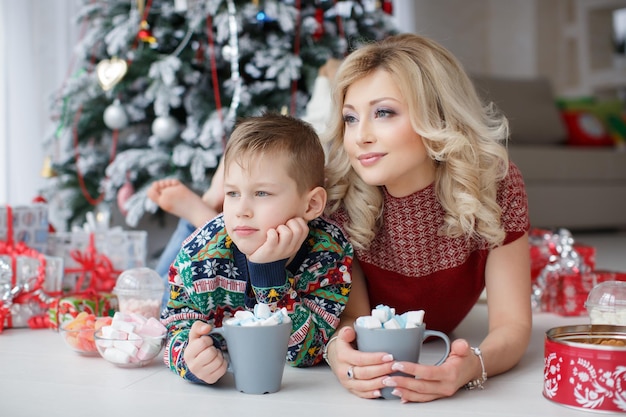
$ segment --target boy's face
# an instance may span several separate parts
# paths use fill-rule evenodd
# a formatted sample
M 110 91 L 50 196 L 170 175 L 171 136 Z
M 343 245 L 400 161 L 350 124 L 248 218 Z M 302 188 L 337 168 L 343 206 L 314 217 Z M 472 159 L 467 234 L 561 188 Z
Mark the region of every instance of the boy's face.
M 285 223 L 295 217 L 304 217 L 308 204 L 307 192 L 301 195 L 298 191 L 296 182 L 287 172 L 288 161 L 286 155 L 264 155 L 256 157 L 243 167 L 236 161 L 231 161 L 225 171 L 224 180 L 225 198 L 223 208 L 225 225 L 229 235 L 242 253 L 249 255 L 258 249 L 266 240 L 267 231 Z

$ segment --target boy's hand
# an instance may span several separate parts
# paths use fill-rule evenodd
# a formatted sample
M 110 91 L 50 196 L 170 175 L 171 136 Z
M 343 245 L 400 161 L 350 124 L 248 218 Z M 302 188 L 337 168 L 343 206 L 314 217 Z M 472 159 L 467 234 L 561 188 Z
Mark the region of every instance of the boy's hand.
M 267 238 L 264 244 L 248 257 L 249 260 L 256 263 L 268 263 L 283 259 L 290 258 L 297 252 L 308 235 L 309 229 L 307 222 L 302 218 L 299 217 L 288 220 L 285 225 L 280 225 L 275 228 L 267 231 Z
M 227 371 L 227 362 L 224 358 L 221 351 L 213 345 L 213 339 L 206 335 L 211 331 L 212 326 L 201 321 L 197 321 L 193 323 L 189 333 L 189 342 L 184 352 L 184 358 L 190 371 L 197 377 L 209 384 L 213 384 L 219 380 Z

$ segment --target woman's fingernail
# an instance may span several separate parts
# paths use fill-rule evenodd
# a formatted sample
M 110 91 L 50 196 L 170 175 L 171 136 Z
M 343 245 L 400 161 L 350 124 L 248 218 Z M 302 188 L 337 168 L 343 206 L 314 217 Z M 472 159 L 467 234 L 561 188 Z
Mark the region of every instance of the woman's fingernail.
M 385 386 L 391 387 L 395 387 L 397 385 L 394 380 L 389 377 L 387 377 L 383 379 L 382 382 Z
M 374 398 L 378 398 L 382 396 L 381 392 L 378 390 L 374 390 L 372 394 L 373 394 Z
M 384 362 L 388 362 L 393 361 L 393 355 L 389 354 L 385 354 L 387 355 L 384 355 L 382 359 Z
M 395 389 L 393 390 L 392 390 L 391 394 L 395 396 L 401 397 L 402 395 L 401 391 L 397 390 L 399 389 Z
M 392 366 L 392 370 L 399 371 L 400 371 L 404 370 L 404 366 L 400 363 L 399 362 L 395 362 Z

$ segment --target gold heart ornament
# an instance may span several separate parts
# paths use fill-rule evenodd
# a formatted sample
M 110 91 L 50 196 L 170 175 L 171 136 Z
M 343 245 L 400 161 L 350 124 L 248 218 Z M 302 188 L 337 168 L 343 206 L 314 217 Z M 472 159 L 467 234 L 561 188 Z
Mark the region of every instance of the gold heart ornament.
M 107 91 L 114 87 L 117 83 L 121 81 L 127 72 L 128 66 L 125 60 L 113 57 L 113 58 L 100 61 L 96 67 L 96 72 L 98 80 L 103 90 Z

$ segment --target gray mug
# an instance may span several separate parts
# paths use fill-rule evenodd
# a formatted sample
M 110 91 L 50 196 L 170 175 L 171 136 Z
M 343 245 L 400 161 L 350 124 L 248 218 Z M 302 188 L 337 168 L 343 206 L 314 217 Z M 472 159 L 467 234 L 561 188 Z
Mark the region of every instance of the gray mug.
M 422 344 L 429 337 L 436 337 L 442 339 L 445 344 L 445 350 L 443 356 L 433 365 L 440 365 L 446 360 L 450 352 L 450 341 L 447 335 L 441 332 L 432 330 L 426 330 L 425 324 L 411 328 L 405 328 L 391 329 L 377 328 L 371 329 L 359 326 L 355 323 L 354 327 L 357 334 L 357 342 L 358 350 L 365 352 L 384 352 L 393 355 L 394 361 L 404 361 L 418 363 Z M 399 397 L 391 394 L 393 388 L 387 387 L 382 389 L 382 397 L 389 399 L 398 399 Z M 401 372 L 396 372 L 391 375 L 406 375 Z
M 262 394 L 278 392 L 280 388 L 287 355 L 288 345 L 292 327 L 291 321 L 276 325 L 258 326 L 251 326 L 229 325 L 227 319 L 221 327 L 212 329 L 211 333 L 221 334 L 227 342 L 228 371 L 233 373 L 237 390 L 249 394 Z

